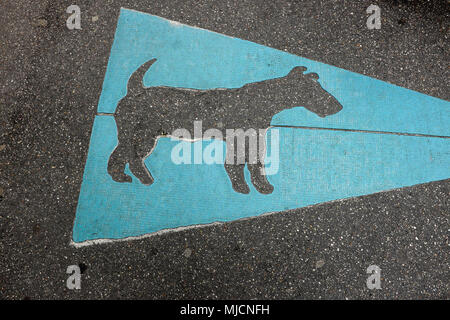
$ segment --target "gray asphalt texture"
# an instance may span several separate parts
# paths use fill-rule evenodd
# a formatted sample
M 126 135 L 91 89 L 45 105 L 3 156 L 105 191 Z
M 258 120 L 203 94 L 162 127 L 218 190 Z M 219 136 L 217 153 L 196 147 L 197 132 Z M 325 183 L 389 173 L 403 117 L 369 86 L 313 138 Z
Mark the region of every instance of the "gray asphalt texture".
M 0 58 L 0 299 L 108 299 L 112 298 L 207 299 L 449 299 L 450 180 L 441 181 L 218 225 L 164 234 L 145 239 L 75 248 L 69 245 L 93 121 L 113 38 L 120 7 L 134 9 L 272 47 L 379 79 L 449 101 L 449 5 L 447 1 L 268 1 L 259 0 L 219 1 L 128 1 L 76 1 L 82 11 L 82 30 L 67 30 L 65 22 L 69 15 L 64 11 L 73 1 L 19 1 L 7 0 L 0 3 Z M 80 264 L 83 268 L 81 290 L 66 289 L 67 265 Z M 372 2 L 382 8 L 382 30 L 368 30 L 366 9 Z M 381 268 L 382 290 L 366 289 L 367 267 L 373 263 Z

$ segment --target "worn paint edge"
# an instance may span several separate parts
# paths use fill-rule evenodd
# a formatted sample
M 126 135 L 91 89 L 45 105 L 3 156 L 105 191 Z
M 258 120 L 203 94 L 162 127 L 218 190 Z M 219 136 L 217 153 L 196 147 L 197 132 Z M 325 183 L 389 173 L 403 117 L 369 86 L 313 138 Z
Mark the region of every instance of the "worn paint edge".
M 147 15 L 158 18 L 164 20 L 173 25 L 179 27 L 183 26 L 191 28 L 209 32 L 222 36 L 229 38 L 252 43 L 261 46 L 267 47 L 279 52 L 293 56 L 298 57 L 309 60 L 316 63 L 327 66 L 331 66 L 335 68 L 343 70 L 350 73 L 362 76 L 367 77 L 373 80 L 379 81 L 383 83 L 387 83 L 396 87 L 411 91 L 415 93 L 419 93 L 438 100 L 449 102 L 448 100 L 441 98 L 419 91 L 405 87 L 399 85 L 388 81 L 382 80 L 378 78 L 361 73 L 349 70 L 345 68 L 323 62 L 307 57 L 292 53 L 286 50 L 276 48 L 269 45 L 250 40 L 228 35 L 224 33 L 203 28 L 181 22 L 176 21 L 160 16 L 146 12 L 128 8 L 120 7 L 119 16 L 117 22 L 119 21 L 121 11 L 130 11 L 141 14 Z M 116 35 L 114 34 L 114 40 Z M 108 63 L 110 58 L 108 57 Z M 117 30 L 117 23 L 116 28 Z
M 254 216 L 237 219 L 230 221 L 217 221 L 206 224 L 199 224 L 174 228 L 160 230 L 155 232 L 145 234 L 138 236 L 134 236 L 117 239 L 106 239 L 108 238 L 100 239 L 88 240 L 80 242 L 74 242 L 72 238 L 69 245 L 75 248 L 80 248 L 95 245 L 107 244 L 111 243 L 138 240 L 149 238 L 166 234 L 171 233 L 179 232 L 192 229 L 204 228 L 246 221 L 277 214 L 288 214 L 293 212 L 294 210 L 311 208 L 312 207 L 347 201 L 351 199 L 360 199 L 372 195 L 385 193 L 393 191 L 397 191 L 427 184 L 433 182 L 445 181 L 450 180 L 450 178 L 447 179 L 431 181 L 424 183 L 408 186 L 386 190 L 364 195 L 333 200 L 287 210 L 279 211 L 273 211 L 260 214 Z

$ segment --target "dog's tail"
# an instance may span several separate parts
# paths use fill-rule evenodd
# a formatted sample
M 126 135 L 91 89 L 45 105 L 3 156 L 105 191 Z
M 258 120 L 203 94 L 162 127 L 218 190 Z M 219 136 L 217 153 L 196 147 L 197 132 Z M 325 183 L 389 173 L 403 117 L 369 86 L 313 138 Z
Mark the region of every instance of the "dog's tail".
M 144 89 L 143 82 L 143 78 L 146 72 L 150 67 L 156 60 L 157 59 L 151 59 L 140 66 L 131 76 L 128 82 L 127 89 L 127 95 L 133 95 L 141 93 Z

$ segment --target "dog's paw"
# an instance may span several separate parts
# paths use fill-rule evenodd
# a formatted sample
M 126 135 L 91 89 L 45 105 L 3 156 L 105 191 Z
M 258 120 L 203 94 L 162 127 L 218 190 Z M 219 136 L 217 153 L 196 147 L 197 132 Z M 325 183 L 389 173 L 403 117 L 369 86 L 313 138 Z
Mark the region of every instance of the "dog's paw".
M 257 186 L 255 184 L 255 187 L 259 193 L 264 194 L 270 194 L 274 191 L 274 187 L 270 184 L 268 183 L 263 185 Z
M 149 185 L 153 184 L 154 180 L 152 177 L 148 176 L 142 176 L 144 177 L 140 177 L 139 180 L 141 183 L 145 185 Z
M 123 173 L 117 172 L 112 171 L 110 172 L 109 172 L 113 181 L 123 183 L 131 183 L 132 181 L 132 180 L 131 176 L 128 175 L 122 172 Z
M 265 176 L 259 176 L 253 177 L 253 175 L 251 180 L 253 185 L 258 192 L 262 194 L 271 194 L 274 190 L 274 189 L 273 185 L 270 184 Z
M 245 194 L 249 194 L 250 193 L 250 189 L 248 185 L 246 183 L 244 184 L 233 184 L 232 186 L 235 191 L 239 193 Z

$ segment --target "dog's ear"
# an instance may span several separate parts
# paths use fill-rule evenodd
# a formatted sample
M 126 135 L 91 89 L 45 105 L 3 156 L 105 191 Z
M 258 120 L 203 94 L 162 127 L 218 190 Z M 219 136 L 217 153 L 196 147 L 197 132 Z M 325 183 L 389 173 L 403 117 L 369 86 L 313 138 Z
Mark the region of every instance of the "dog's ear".
M 314 80 L 318 80 L 319 79 L 319 75 L 316 73 L 308 73 L 304 75 Z
M 292 76 L 294 77 L 298 76 L 302 76 L 303 74 L 307 69 L 306 67 L 302 66 L 296 66 L 289 72 L 288 76 Z

